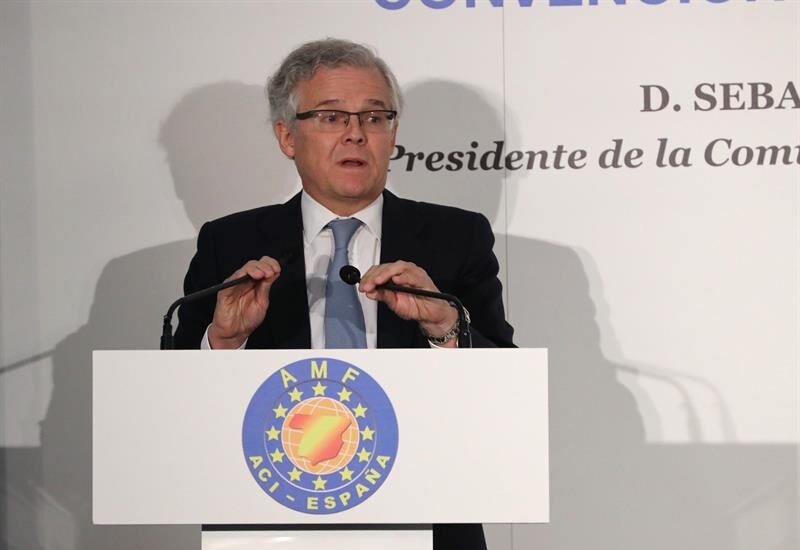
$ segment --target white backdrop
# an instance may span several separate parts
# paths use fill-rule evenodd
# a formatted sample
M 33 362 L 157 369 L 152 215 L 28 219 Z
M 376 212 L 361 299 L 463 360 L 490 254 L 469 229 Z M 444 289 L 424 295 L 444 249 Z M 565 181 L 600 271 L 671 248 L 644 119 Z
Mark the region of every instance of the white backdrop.
M 491 550 L 604 548 L 793 549 L 798 546 L 798 393 L 798 207 L 800 111 L 786 84 L 800 87 L 800 3 L 795 0 L 619 2 L 505 1 L 412 1 L 391 11 L 372 0 L 341 1 L 149 3 L 7 2 L 0 4 L 0 186 L 0 393 L 2 461 L 0 527 L 10 548 L 194 548 L 200 539 L 193 528 L 97 528 L 90 525 L 90 349 L 154 348 L 164 307 L 178 292 L 200 223 L 232 211 L 283 200 L 297 189 L 296 175 L 269 135 L 263 80 L 295 44 L 330 35 L 372 44 L 394 69 L 408 98 L 397 141 L 406 153 L 422 153 L 411 167 L 405 155 L 393 162 L 389 185 L 402 196 L 457 205 L 486 213 L 495 228 L 509 315 L 520 345 L 551 348 L 552 522 L 549 526 L 488 527 Z M 437 169 L 436 152 L 493 151 L 500 141 L 514 168 L 513 151 L 550 151 L 548 168 L 498 169 Z M 703 148 L 717 137 L 751 147 L 775 145 L 795 148 L 789 165 L 709 166 Z M 695 111 L 695 86 L 711 82 L 721 103 L 723 82 L 741 90 L 731 104 L 750 107 L 749 82 L 769 82 L 783 108 Z M 641 167 L 599 168 L 598 157 L 616 139 L 642 151 Z M 643 85 L 662 85 L 682 108 L 643 113 Z M 688 149 L 690 166 L 656 167 L 658 138 Z M 586 150 L 585 168 L 553 168 L 552 153 L 558 147 Z

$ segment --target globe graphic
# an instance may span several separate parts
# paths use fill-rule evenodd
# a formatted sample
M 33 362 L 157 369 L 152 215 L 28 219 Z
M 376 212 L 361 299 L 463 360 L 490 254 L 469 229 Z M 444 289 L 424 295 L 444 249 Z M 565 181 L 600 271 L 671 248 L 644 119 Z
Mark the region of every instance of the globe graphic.
M 284 423 L 281 435 L 282 443 L 286 454 L 293 464 L 305 472 L 322 475 L 335 472 L 347 465 L 358 450 L 359 440 L 359 435 L 358 423 L 349 409 L 340 402 L 328 397 L 313 397 L 298 403 L 288 414 Z M 341 435 L 342 443 L 341 448 L 336 456 L 314 464 L 307 458 L 300 455 L 300 444 L 304 435 L 303 430 L 291 428 L 293 417 L 298 414 L 314 416 L 318 415 L 333 416 L 345 418 L 350 422 L 348 426 Z

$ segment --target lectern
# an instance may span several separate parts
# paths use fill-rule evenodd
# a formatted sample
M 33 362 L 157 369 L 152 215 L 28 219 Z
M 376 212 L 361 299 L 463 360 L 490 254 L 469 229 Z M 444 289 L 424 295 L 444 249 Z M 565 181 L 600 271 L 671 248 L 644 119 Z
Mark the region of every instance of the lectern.
M 430 524 L 447 523 L 545 523 L 549 517 L 547 363 L 546 349 L 403 350 L 135 351 L 95 351 L 93 367 L 93 517 L 96 524 L 203 524 L 203 548 L 260 548 L 259 543 L 281 542 L 280 548 L 324 548 L 431 548 Z

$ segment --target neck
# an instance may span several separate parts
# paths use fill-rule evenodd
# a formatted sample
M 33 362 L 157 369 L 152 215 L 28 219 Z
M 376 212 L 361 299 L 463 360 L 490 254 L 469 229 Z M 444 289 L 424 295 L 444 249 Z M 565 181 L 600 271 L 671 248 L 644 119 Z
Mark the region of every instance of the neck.
M 305 190 L 306 193 L 317 202 L 335 214 L 340 217 L 349 217 L 358 212 L 364 209 L 376 200 L 378 196 L 365 199 L 328 200 L 318 196 Z

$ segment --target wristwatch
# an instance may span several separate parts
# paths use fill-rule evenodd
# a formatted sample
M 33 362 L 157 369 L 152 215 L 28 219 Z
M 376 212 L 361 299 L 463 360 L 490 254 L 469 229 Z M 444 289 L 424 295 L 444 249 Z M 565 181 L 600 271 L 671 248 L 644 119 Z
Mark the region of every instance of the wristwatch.
M 433 336 L 429 334 L 420 327 L 420 330 L 430 343 L 437 346 L 441 346 L 449 342 L 458 336 L 460 327 L 460 316 L 455 325 L 442 336 Z M 466 323 L 469 325 L 471 321 L 470 315 L 467 309 L 463 308 L 464 315 Z

